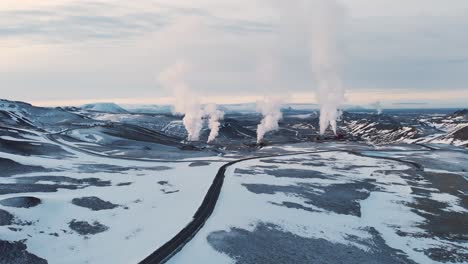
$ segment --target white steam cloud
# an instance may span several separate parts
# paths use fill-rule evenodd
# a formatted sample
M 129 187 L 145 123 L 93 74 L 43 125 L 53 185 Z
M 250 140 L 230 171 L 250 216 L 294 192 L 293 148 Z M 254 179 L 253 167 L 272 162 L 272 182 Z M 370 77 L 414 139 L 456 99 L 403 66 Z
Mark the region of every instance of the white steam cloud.
M 206 106 L 205 104 L 204 112 L 205 114 L 208 118 L 208 126 L 210 129 L 210 133 L 207 142 L 210 143 L 215 140 L 218 135 L 219 132 L 220 122 L 224 117 L 224 112 L 218 109 L 217 108 L 216 104 L 207 104 Z
M 340 35 L 343 29 L 344 14 L 344 10 L 336 0 L 306 0 L 310 5 L 307 10 L 311 11 L 310 31 L 311 51 L 311 60 L 314 73 L 318 88 L 317 94 L 320 106 L 320 133 L 323 134 L 330 125 L 335 135 L 337 128 L 337 120 L 339 116 L 339 107 L 345 102 L 345 90 L 342 84 L 340 76 L 340 54 L 339 41 Z
M 317 87 L 316 95 L 320 106 L 320 134 L 325 133 L 326 129 L 331 126 L 336 135 L 337 124 L 337 120 L 339 116 L 338 110 L 343 104 L 345 100 L 345 90 L 342 84 L 340 76 L 340 39 L 343 29 L 345 14 L 345 10 L 337 0 L 296 0 L 288 1 L 272 0 L 276 7 L 283 16 L 281 23 L 288 28 L 287 30 L 296 34 L 295 38 L 301 42 L 306 42 L 310 55 L 310 60 Z
M 189 141 L 195 141 L 199 140 L 200 132 L 203 127 L 203 120 L 204 112 L 201 107 L 198 97 L 193 92 L 184 77 L 190 72 L 191 68 L 188 64 L 181 62 L 173 65 L 159 74 L 158 79 L 161 85 L 165 88 L 172 91 L 175 98 L 173 106 L 173 112 L 177 114 L 184 114 L 183 122 L 184 126 L 187 131 Z
M 260 112 L 262 114 L 263 118 L 257 128 L 257 143 L 261 143 L 266 133 L 272 131 L 279 129 L 279 125 L 278 123 L 282 118 L 281 108 L 282 100 L 278 98 L 273 98 L 269 97 L 264 99 L 263 101 L 258 101 L 256 106 L 257 108 L 257 112 Z
M 372 104 L 371 103 L 371 108 L 372 106 L 375 110 L 376 109 L 378 115 L 382 114 L 383 111 L 382 106 L 380 101 L 378 101 L 376 102 Z

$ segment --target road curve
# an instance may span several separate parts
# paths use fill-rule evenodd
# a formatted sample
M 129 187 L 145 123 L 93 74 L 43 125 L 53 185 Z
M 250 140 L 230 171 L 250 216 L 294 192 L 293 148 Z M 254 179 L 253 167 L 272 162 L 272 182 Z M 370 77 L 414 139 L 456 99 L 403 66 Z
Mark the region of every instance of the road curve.
M 423 167 L 419 164 L 412 162 L 390 157 L 369 156 L 359 152 L 351 150 L 336 149 L 334 150 L 323 150 L 298 152 L 283 154 L 276 154 L 250 157 L 229 162 L 220 167 L 210 187 L 201 204 L 195 213 L 191 222 L 189 223 L 171 239 L 138 264 L 155 264 L 164 263 L 167 261 L 184 247 L 197 233 L 203 226 L 213 212 L 221 192 L 227 168 L 237 163 L 249 160 L 267 158 L 308 154 L 331 152 L 345 152 L 350 154 L 378 159 L 385 159 L 404 163 L 416 168 L 418 170 L 423 170 Z M 113 157 L 89 151 L 61 142 L 54 137 L 54 134 L 45 134 L 46 138 L 59 145 L 63 145 L 76 151 L 82 152 L 89 155 L 114 159 L 118 159 L 151 162 L 169 162 L 166 160 L 152 160 L 133 158 Z M 420 152 L 438 150 L 426 147 L 428 150 L 419 150 Z M 193 162 L 188 160 L 178 161 L 173 160 L 170 162 Z M 206 160 L 210 162 L 225 162 L 227 161 Z M 376 151 L 383 151 L 381 150 L 373 150 Z
M 201 229 L 213 212 L 220 195 L 225 176 L 225 173 L 228 167 L 241 162 L 256 159 L 290 156 L 306 154 L 333 152 L 344 152 L 355 155 L 377 159 L 382 159 L 395 161 L 403 163 L 415 168 L 417 170 L 423 170 L 424 168 L 420 164 L 395 158 L 387 157 L 369 156 L 356 151 L 345 150 L 341 150 L 327 150 L 315 151 L 299 152 L 284 154 L 269 155 L 252 157 L 237 160 L 229 162 L 220 167 L 202 203 L 194 215 L 192 221 L 170 240 L 139 263 L 140 264 L 158 264 L 167 262 L 170 258 L 180 251 L 197 233 Z

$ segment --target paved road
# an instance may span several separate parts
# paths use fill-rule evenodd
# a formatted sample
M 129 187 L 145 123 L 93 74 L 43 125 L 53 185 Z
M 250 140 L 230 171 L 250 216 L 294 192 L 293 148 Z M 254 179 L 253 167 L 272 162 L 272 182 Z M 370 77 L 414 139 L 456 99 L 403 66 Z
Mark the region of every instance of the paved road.
M 143 260 L 138 264 L 155 264 L 164 263 L 178 252 L 193 238 L 204 225 L 215 209 L 218 199 L 220 195 L 225 176 L 225 173 L 228 167 L 241 162 L 249 160 L 267 158 L 290 156 L 319 153 L 334 152 L 344 152 L 355 155 L 378 159 L 390 160 L 404 163 L 416 168 L 418 170 L 424 170 L 423 166 L 414 162 L 402 160 L 397 158 L 387 157 L 370 156 L 356 151 L 338 149 L 334 150 L 327 150 L 313 151 L 297 152 L 285 154 L 281 154 L 265 155 L 245 158 L 229 162 L 220 167 L 203 201 L 194 215 L 193 220 L 189 223 L 181 230 L 174 237 Z M 53 142 L 67 147 L 80 152 L 95 156 L 108 158 L 150 162 L 193 162 L 194 160 L 190 161 L 184 160 L 185 161 L 152 160 L 133 158 L 113 157 L 89 151 L 61 142 L 55 138 L 55 134 L 47 134 L 46 137 Z M 433 151 L 438 149 L 431 148 L 424 145 L 421 145 L 427 149 L 418 151 Z M 373 151 L 380 152 L 386 150 L 365 150 L 368 152 Z M 205 160 L 208 162 L 227 162 L 225 161 L 219 161 Z
M 149 256 L 140 262 L 139 264 L 155 264 L 164 263 L 167 261 L 184 247 L 197 233 L 203 226 L 213 212 L 219 197 L 221 191 L 225 176 L 226 169 L 234 164 L 249 160 L 266 158 L 290 156 L 319 153 L 334 152 L 344 152 L 352 154 L 377 159 L 383 159 L 401 162 L 414 167 L 418 170 L 423 170 L 422 165 L 413 162 L 401 160 L 397 158 L 383 157 L 369 156 L 358 152 L 345 150 L 324 150 L 320 151 L 314 151 L 300 152 L 284 154 L 268 155 L 256 157 L 251 157 L 230 162 L 222 166 L 218 171 L 202 203 L 190 223 L 169 241 L 159 248 Z

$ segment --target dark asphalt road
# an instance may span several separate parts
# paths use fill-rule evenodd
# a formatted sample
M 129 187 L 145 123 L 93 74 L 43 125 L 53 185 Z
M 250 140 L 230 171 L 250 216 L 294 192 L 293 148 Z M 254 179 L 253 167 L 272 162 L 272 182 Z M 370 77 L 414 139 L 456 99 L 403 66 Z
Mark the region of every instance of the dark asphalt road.
M 377 159 L 382 159 L 400 162 L 416 168 L 418 170 L 424 170 L 423 166 L 417 163 L 403 160 L 398 158 L 370 156 L 357 151 L 336 149 L 334 150 L 326 150 L 299 152 L 284 154 L 278 154 L 250 157 L 229 162 L 220 167 L 204 199 L 193 217 L 193 220 L 177 233 L 174 237 L 143 260 L 138 264 L 155 264 L 164 263 L 167 261 L 184 247 L 197 233 L 204 225 L 215 209 L 223 184 L 227 168 L 237 163 L 249 160 L 287 156 L 332 152 L 344 152 L 355 155 Z M 53 134 L 46 135 L 48 139 L 58 144 L 63 145 L 77 151 L 85 153 L 89 155 L 108 158 L 149 162 L 169 162 L 165 160 L 150 160 L 134 158 L 113 157 L 88 151 L 68 144 L 64 144 L 56 139 Z M 438 150 L 422 145 L 428 149 L 418 151 L 433 151 Z M 171 160 L 170 162 L 191 162 L 193 161 L 175 161 Z M 385 150 L 374 150 L 380 152 Z M 213 162 L 211 159 L 206 162 Z M 213 161 L 216 162 L 226 162 L 224 161 Z M 373 150 L 367 150 L 368 152 Z
M 333 152 L 344 152 L 355 155 L 372 158 L 390 160 L 404 163 L 410 166 L 414 167 L 418 170 L 423 170 L 422 166 L 416 163 L 402 160 L 397 158 L 368 156 L 357 152 L 345 150 L 324 150 L 320 151 L 314 151 L 291 153 L 285 154 L 269 155 L 257 157 L 251 157 L 230 162 L 222 166 L 218 171 L 202 203 L 195 214 L 192 221 L 174 237 L 138 264 L 155 264 L 164 263 L 167 261 L 184 247 L 197 233 L 203 226 L 214 210 L 221 191 L 225 176 L 226 169 L 231 166 L 237 163 L 249 160 L 258 159 L 278 157 L 320 153 Z

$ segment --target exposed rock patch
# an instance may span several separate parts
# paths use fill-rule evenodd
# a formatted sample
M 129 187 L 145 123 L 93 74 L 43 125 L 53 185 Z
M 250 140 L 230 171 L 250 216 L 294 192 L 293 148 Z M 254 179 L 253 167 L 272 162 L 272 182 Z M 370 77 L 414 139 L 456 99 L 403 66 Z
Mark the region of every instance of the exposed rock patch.
M 0 209 L 0 226 L 4 226 L 11 225 L 13 222 L 14 216 L 7 211 Z
M 267 194 L 284 193 L 301 197 L 305 200 L 304 203 L 316 206 L 325 210 L 334 212 L 340 214 L 346 214 L 350 215 L 361 216 L 360 205 L 360 201 L 367 199 L 369 196 L 370 192 L 376 188 L 374 185 L 367 181 L 360 182 L 348 183 L 325 186 L 301 183 L 296 185 L 282 186 L 262 184 L 242 184 L 250 191 L 257 194 Z M 282 206 L 300 208 L 297 205 L 285 204 L 283 202 Z
M 210 162 L 200 161 L 196 161 L 191 163 L 190 162 L 189 167 L 195 167 L 206 166 L 210 165 Z
M 270 264 L 274 259 L 275 263 L 320 264 L 338 263 L 357 264 L 417 264 L 410 260 L 402 252 L 389 247 L 375 229 L 370 228 L 369 231 L 371 238 L 367 241 L 356 241 L 360 244 L 363 244 L 371 249 L 367 251 L 353 245 L 333 243 L 327 240 L 320 238 L 305 238 L 283 230 L 279 227 L 271 224 L 260 223 L 253 232 L 238 228 L 234 228 L 229 231 L 217 231 L 210 234 L 207 239 L 210 245 L 218 251 L 226 254 L 237 261 L 237 263 L 250 264 Z
M 112 182 L 108 181 L 105 181 L 98 178 L 86 178 L 80 179 L 63 176 L 28 176 L 26 177 L 19 177 L 15 179 L 17 183 L 37 183 L 42 181 L 53 182 L 59 184 L 65 183 L 69 184 L 78 185 L 84 185 L 100 187 L 110 186 Z
M 4 206 L 10 207 L 23 208 L 29 208 L 34 207 L 40 204 L 41 203 L 41 199 L 31 196 L 25 196 L 21 197 L 14 197 L 1 200 L 0 199 L 0 204 Z
M 92 235 L 104 232 L 110 229 L 106 226 L 102 224 L 97 221 L 95 221 L 91 224 L 85 221 L 78 221 L 74 219 L 69 224 L 70 229 L 71 229 L 81 235 Z
M 49 171 L 43 167 L 39 166 L 24 165 L 9 159 L 4 158 L 0 158 L 0 168 L 2 168 L 0 171 L 0 177 L 7 177 L 18 174 L 22 174 L 34 172 L 42 172 Z
M 23 242 L 13 242 L 0 240 L 0 264 L 45 264 L 49 263 L 46 260 L 28 252 L 27 247 Z
M 72 204 L 90 209 L 94 211 L 107 210 L 113 209 L 120 206 L 107 201 L 105 201 L 97 197 L 91 196 L 93 197 L 89 197 L 75 198 L 72 200 Z

